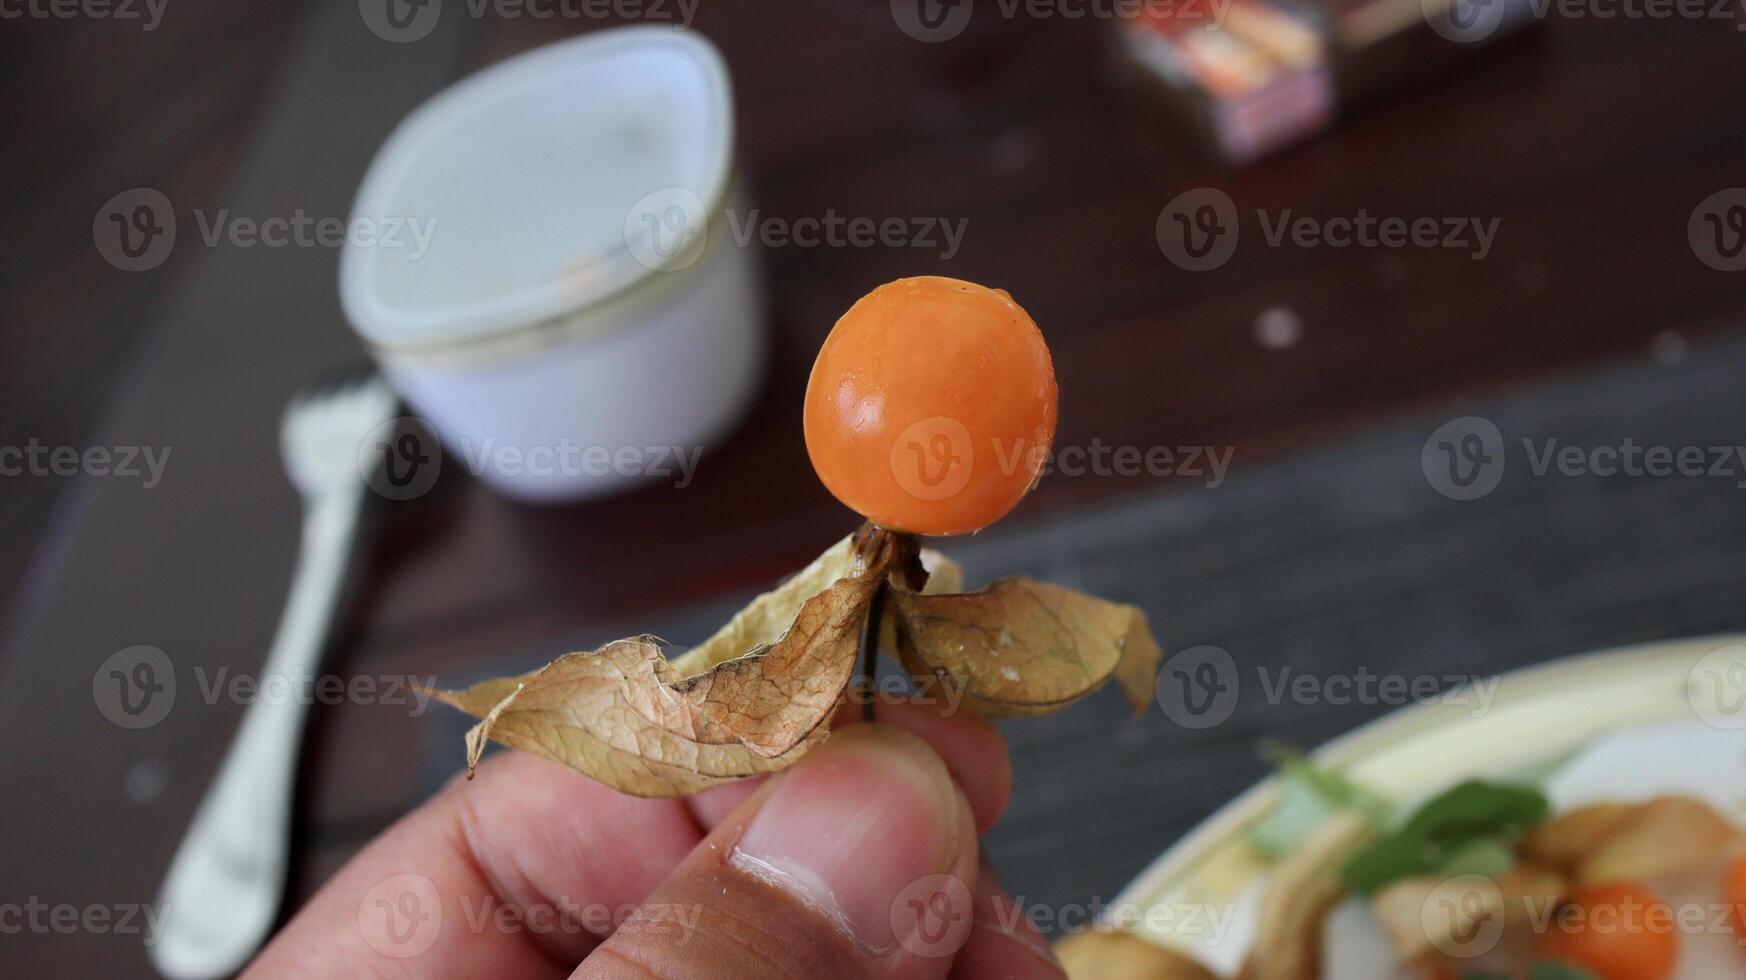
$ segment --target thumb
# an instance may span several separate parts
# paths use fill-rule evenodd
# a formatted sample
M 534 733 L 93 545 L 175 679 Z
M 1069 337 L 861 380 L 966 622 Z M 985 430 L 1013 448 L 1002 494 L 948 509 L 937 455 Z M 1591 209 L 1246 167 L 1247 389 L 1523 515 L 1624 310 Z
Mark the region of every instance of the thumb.
M 902 729 L 882 724 L 858 724 L 840 730 L 791 769 L 772 780 L 701 842 L 629 919 L 577 969 L 576 977 L 832 977 L 943 978 L 970 933 L 978 851 L 971 805 L 927 743 Z

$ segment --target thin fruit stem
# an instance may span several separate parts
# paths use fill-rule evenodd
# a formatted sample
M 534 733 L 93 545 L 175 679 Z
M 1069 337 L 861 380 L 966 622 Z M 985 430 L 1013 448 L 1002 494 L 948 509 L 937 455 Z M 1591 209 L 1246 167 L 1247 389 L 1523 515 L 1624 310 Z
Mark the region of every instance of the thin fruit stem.
M 861 687 L 866 699 L 863 704 L 863 722 L 876 721 L 878 651 L 886 596 L 889 586 L 883 579 L 869 601 L 868 618 L 862 639 L 860 672 L 864 682 Z

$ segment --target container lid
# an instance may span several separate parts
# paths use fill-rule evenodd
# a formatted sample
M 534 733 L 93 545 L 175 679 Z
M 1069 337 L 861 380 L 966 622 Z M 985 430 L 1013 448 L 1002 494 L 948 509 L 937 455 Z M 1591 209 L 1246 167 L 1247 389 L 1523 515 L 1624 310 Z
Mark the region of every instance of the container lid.
M 590 306 L 653 275 L 673 273 L 697 259 L 710 215 L 721 207 L 732 159 L 733 106 L 725 64 L 711 43 L 689 30 L 647 26 L 597 31 L 507 60 L 459 82 L 418 108 L 395 129 L 368 169 L 354 205 L 340 259 L 340 294 L 346 314 L 364 339 L 383 347 L 425 347 L 483 339 Z

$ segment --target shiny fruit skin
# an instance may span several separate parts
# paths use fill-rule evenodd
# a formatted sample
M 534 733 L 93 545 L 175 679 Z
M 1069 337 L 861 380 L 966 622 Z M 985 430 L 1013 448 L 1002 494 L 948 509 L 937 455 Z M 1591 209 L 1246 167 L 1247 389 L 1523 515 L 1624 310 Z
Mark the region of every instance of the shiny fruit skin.
M 1673 909 L 1653 892 L 1639 884 L 1625 882 L 1580 888 L 1572 896 L 1539 942 L 1538 957 L 1582 967 L 1601 980 L 1666 980 L 1674 974 L 1679 956 L 1679 939 Z
M 1034 321 L 1005 292 L 946 277 L 917 277 L 894 281 L 869 292 L 838 321 L 821 349 L 810 378 L 804 405 L 805 439 L 811 461 L 827 489 L 843 503 L 882 527 L 928 535 L 953 535 L 981 529 L 1010 511 L 1036 482 L 1055 434 L 1058 393 L 1050 354 Z

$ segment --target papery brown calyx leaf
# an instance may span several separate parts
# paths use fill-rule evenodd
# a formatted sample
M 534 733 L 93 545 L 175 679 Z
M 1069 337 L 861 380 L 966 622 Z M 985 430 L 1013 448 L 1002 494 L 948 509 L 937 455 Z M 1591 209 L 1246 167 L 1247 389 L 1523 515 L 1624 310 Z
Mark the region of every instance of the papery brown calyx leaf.
M 533 753 L 573 768 L 619 790 L 639 796 L 683 796 L 728 781 L 787 767 L 828 732 L 827 722 L 855 667 L 868 604 L 884 573 L 889 555 L 868 560 L 852 546 L 838 545 L 788 583 L 760 599 L 687 657 L 670 663 L 653 637 L 621 639 L 593 651 L 567 654 L 530 674 L 484 682 L 461 692 L 433 692 L 439 700 L 482 719 L 468 734 L 469 767 L 475 766 L 489 739 Z
M 795 620 L 804 603 L 842 578 L 854 575 L 858 569 L 854 536 L 847 536 L 822 553 L 808 565 L 771 590 L 758 596 L 708 639 L 672 661 L 683 676 L 699 674 L 727 661 L 743 656 L 760 646 L 777 642 Z
M 944 676 L 964 691 L 968 702 L 980 713 L 990 716 L 1039 714 L 1057 710 L 1083 697 L 1113 678 L 1137 713 L 1143 710 L 1153 695 L 1156 674 L 1162 655 L 1142 612 L 1136 607 L 1110 602 L 1063 587 L 1024 578 L 1002 579 L 977 592 L 933 595 L 893 588 L 888 600 L 888 614 L 895 620 L 898 654 L 911 674 L 920 677 Z

